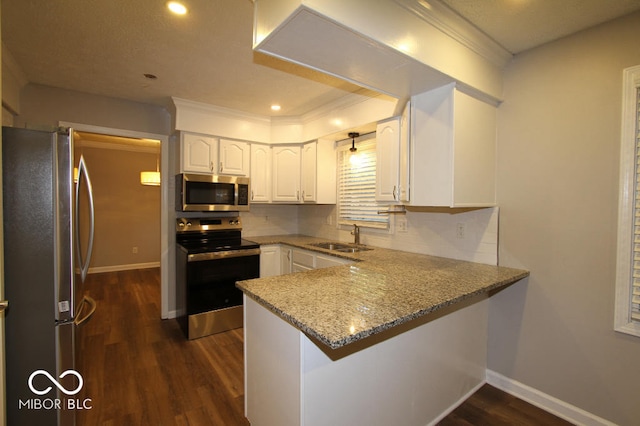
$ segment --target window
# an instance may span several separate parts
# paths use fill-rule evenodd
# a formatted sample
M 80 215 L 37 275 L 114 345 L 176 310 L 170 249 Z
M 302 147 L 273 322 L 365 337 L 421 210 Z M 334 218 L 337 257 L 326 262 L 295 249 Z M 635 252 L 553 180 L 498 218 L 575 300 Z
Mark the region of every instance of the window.
M 361 138 L 356 145 L 357 150 L 354 154 L 348 149 L 351 145 L 342 147 L 338 152 L 338 223 L 346 225 L 356 224 L 360 226 L 379 228 L 388 228 L 388 215 L 378 215 L 378 211 L 387 208 L 378 204 L 375 199 L 376 189 L 376 143 L 375 136 L 373 135 L 366 139 Z
M 640 336 L 640 66 L 624 69 L 623 80 L 623 106 L 620 169 L 620 188 L 618 222 L 618 235 L 615 316 L 614 330 Z

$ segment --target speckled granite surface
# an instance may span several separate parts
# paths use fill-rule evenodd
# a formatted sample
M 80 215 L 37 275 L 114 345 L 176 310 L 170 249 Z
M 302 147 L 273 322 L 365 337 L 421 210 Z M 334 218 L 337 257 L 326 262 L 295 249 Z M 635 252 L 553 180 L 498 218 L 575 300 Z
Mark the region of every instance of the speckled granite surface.
M 285 275 L 242 281 L 236 284 L 245 294 L 307 334 L 334 349 L 341 347 L 481 293 L 504 287 L 529 275 L 528 271 L 373 247 L 369 246 L 372 250 L 351 254 L 339 253 L 314 247 L 309 244 L 327 241 L 313 237 L 284 235 L 248 238 L 260 244 L 283 244 L 354 260 L 353 264 Z

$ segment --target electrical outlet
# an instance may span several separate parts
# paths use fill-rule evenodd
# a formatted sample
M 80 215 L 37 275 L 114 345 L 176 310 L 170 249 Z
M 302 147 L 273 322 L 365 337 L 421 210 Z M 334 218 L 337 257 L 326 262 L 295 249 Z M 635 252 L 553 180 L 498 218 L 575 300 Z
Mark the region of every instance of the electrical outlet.
M 457 223 L 456 228 L 456 237 L 459 239 L 464 239 L 465 237 L 465 223 Z
M 408 232 L 408 223 L 406 217 L 396 217 L 396 223 L 397 231 L 400 232 Z
M 136 246 L 135 245 L 132 249 L 132 253 L 134 254 L 138 254 L 138 247 Z
M 327 215 L 326 220 L 326 225 L 332 225 L 333 223 L 333 215 L 329 214 L 331 215 Z

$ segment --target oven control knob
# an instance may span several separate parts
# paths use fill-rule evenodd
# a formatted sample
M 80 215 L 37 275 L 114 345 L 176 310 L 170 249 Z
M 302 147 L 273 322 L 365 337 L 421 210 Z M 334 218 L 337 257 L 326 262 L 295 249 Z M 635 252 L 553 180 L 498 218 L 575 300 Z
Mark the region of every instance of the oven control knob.
M 180 228 L 184 228 L 185 224 L 183 222 L 179 222 L 178 225 Z

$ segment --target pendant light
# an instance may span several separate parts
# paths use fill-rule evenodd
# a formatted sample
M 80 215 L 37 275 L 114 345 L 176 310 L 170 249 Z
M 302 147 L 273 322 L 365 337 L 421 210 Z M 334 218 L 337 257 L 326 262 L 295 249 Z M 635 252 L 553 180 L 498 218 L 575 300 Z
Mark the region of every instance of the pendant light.
M 358 154 L 357 156 L 357 149 L 355 146 L 355 138 L 359 137 L 360 134 L 357 132 L 351 132 L 347 134 L 352 140 L 352 145 L 350 149 L 349 148 L 350 153 L 349 160 L 350 164 L 355 167 L 359 167 L 360 159 Z
M 357 132 L 350 132 L 349 134 L 348 132 L 348 137 L 352 138 L 352 147 L 350 148 L 350 152 L 354 153 L 357 152 L 357 148 L 355 146 L 355 138 L 359 137 L 361 135 Z
M 144 171 L 140 172 L 140 184 L 148 186 L 160 186 L 161 182 L 161 178 L 159 170 L 159 156 L 158 154 L 156 165 L 156 171 Z

